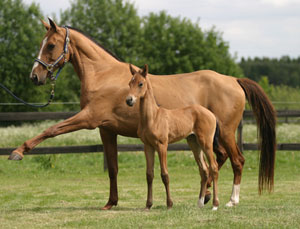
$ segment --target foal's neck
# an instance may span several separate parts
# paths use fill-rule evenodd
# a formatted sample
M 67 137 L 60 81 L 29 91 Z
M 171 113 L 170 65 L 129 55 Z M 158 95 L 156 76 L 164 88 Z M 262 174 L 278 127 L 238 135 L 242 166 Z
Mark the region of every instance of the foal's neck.
M 148 125 L 152 125 L 153 122 L 155 118 L 159 108 L 156 102 L 151 84 L 149 79 L 147 78 L 146 82 L 147 84 L 147 90 L 143 98 L 140 98 L 140 124 L 143 126 Z

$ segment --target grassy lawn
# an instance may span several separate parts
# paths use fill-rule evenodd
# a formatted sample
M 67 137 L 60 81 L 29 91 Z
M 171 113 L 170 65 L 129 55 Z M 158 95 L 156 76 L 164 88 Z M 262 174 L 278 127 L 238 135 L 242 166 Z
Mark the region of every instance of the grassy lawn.
M 103 172 L 103 155 L 99 153 L 43 156 L 26 156 L 21 162 L 8 161 L 6 157 L 0 157 L 0 228 L 201 228 L 300 228 L 300 200 L 299 196 L 300 184 L 300 152 L 284 151 L 278 151 L 276 160 L 275 183 L 274 193 L 259 196 L 257 191 L 258 155 L 257 151 L 245 151 L 244 155 L 246 159 L 241 186 L 240 204 L 232 208 L 224 207 L 230 198 L 233 176 L 231 166 L 228 160 L 221 170 L 219 178 L 219 190 L 220 206 L 217 212 L 211 211 L 211 202 L 202 209 L 197 208 L 200 181 L 198 170 L 191 152 L 170 152 L 168 158 L 171 194 L 174 204 L 171 210 L 166 210 L 165 192 L 160 177 L 160 171 L 157 157 L 155 167 L 154 190 L 154 205 L 150 211 L 144 211 L 146 196 L 145 160 L 143 152 L 119 153 L 119 174 L 118 178 L 119 196 L 118 206 L 109 211 L 101 211 L 100 208 L 105 205 L 109 195 L 109 180 L 107 172 Z M 0 129 L 1 140 L 0 147 L 14 147 L 19 145 L 25 140 L 39 133 L 54 122 L 45 122 L 35 125 L 25 125 L 18 127 L 13 126 Z M 40 146 L 57 145 L 65 145 L 100 144 L 99 132 L 95 131 L 80 131 L 47 140 Z M 283 124 L 278 126 L 278 142 L 299 142 L 300 130 L 300 125 L 293 125 Z M 245 125 L 244 130 L 244 142 L 255 142 L 256 130 L 254 125 Z M 135 143 L 139 140 L 120 137 L 118 143 Z

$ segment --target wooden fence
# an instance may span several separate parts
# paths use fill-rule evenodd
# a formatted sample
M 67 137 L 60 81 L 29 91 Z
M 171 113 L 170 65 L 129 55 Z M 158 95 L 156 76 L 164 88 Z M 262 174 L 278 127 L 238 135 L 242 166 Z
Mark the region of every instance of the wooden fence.
M 47 120 L 54 120 L 65 119 L 73 116 L 77 112 L 5 112 L 0 114 L 0 122 L 24 121 Z M 99 152 L 103 152 L 103 145 L 86 145 L 84 146 L 71 146 L 49 147 L 38 147 L 30 151 L 27 155 L 46 154 L 52 154 L 75 153 L 84 153 Z M 251 143 L 243 143 L 243 122 L 242 120 L 238 128 L 237 141 L 239 146 L 241 150 L 257 150 L 258 148 L 257 144 Z M 143 151 L 143 145 L 139 144 L 129 144 L 131 145 L 118 144 L 118 152 L 127 151 Z M 280 118 L 284 117 L 285 119 L 293 117 L 300 117 L 300 111 L 296 110 L 279 110 L 276 115 Z M 280 143 L 276 146 L 278 150 L 300 150 L 300 143 Z M 186 151 L 191 149 L 185 144 L 170 144 L 168 149 L 172 151 Z M 15 148 L 8 147 L 6 148 L 0 148 L 0 155 L 9 155 Z M 245 111 L 243 119 L 246 121 L 253 118 L 252 111 Z

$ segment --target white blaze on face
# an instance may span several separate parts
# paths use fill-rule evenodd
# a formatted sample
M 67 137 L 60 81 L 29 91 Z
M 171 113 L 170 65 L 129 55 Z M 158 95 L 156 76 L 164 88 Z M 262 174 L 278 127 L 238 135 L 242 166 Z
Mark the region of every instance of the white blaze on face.
M 42 52 L 43 49 L 47 42 L 48 38 L 49 37 L 45 37 L 42 43 L 42 46 L 39 53 L 38 58 L 39 60 L 41 58 Z M 38 65 L 38 62 L 35 61 L 35 62 L 32 69 L 31 75 L 31 77 L 34 70 Z

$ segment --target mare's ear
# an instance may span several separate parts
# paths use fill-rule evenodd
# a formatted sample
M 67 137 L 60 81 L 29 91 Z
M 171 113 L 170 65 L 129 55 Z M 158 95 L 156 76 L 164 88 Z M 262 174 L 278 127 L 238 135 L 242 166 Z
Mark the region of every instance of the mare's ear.
M 41 18 L 40 20 L 48 32 L 49 28 L 50 30 L 50 25 L 43 20 Z
M 57 25 L 55 23 L 52 19 L 48 18 L 51 28 L 52 29 L 56 32 L 57 30 Z
M 137 73 L 135 69 L 133 68 L 131 64 L 129 64 L 130 71 L 132 75 L 135 75 Z
M 149 65 L 145 64 L 143 69 L 141 73 L 142 76 L 145 77 L 147 76 L 148 72 L 148 66 Z

